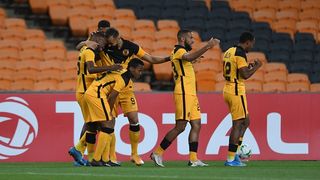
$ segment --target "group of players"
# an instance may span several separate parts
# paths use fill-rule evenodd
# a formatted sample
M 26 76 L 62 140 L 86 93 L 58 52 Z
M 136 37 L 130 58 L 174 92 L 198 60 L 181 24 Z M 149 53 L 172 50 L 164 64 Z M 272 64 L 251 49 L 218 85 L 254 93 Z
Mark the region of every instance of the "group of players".
M 122 111 L 129 121 L 129 136 L 131 147 L 131 161 L 139 166 L 145 164 L 138 154 L 138 146 L 140 135 L 140 129 L 138 117 L 138 108 L 133 89 L 133 78 L 139 78 L 143 69 L 144 64 L 141 59 L 152 64 L 163 63 L 171 60 L 173 70 L 175 85 L 174 89 L 175 113 L 176 124 L 165 136 L 157 148 L 150 156 L 156 166 L 163 167 L 162 156 L 164 152 L 176 138 L 179 134 L 183 132 L 188 122 L 191 126 L 189 137 L 189 160 L 188 165 L 192 167 L 209 165 L 198 159 L 197 155 L 199 135 L 201 127 L 201 113 L 196 91 L 196 80 L 192 63 L 200 58 L 206 51 L 219 44 L 220 40 L 212 38 L 200 49 L 190 52 L 194 42 L 192 31 L 186 30 L 180 30 L 177 35 L 177 43 L 170 56 L 164 57 L 151 56 L 138 45 L 130 41 L 123 39 L 115 28 L 110 28 L 110 23 L 104 19 L 98 23 L 98 31 L 91 33 L 87 41 L 81 43 L 76 47 L 80 50 L 78 62 L 78 78 L 76 94 L 76 98 L 81 109 L 85 123 L 82 130 L 79 142 L 69 150 L 69 154 L 75 159 L 75 165 L 106 166 L 121 166 L 117 161 L 115 149 L 116 141 L 114 131 L 115 119 L 118 115 L 117 108 L 121 107 Z M 249 124 L 249 120 L 245 92 L 245 88 L 243 80 L 248 78 L 262 65 L 258 59 L 252 63 L 247 64 L 246 53 L 254 44 L 254 36 L 248 32 L 244 32 L 240 38 L 239 44 L 227 50 L 224 56 L 224 75 L 226 82 L 224 89 L 224 97 L 232 115 L 233 123 L 229 143 L 228 157 L 225 166 L 245 166 L 236 154 L 237 149 L 241 144 L 243 135 Z M 88 160 L 83 159 L 83 155 L 86 148 L 88 153 Z

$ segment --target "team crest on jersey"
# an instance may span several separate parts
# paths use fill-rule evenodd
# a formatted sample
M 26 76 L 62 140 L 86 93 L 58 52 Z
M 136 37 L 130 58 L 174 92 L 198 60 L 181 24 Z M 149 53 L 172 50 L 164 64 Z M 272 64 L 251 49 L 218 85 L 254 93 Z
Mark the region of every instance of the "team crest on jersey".
M 123 53 L 124 56 L 128 56 L 129 54 L 129 50 L 128 49 L 124 49 L 122 53 Z

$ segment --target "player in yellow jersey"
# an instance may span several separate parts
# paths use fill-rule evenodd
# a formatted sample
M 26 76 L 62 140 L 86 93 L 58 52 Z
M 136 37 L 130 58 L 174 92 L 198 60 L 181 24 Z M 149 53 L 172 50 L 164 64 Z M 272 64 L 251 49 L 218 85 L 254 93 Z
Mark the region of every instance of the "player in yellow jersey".
M 229 144 L 227 160 L 225 163 L 225 166 L 246 166 L 246 164 L 242 163 L 238 155 L 236 155 L 236 152 L 241 143 L 246 130 L 249 125 L 249 118 L 247 104 L 244 81 L 252 76 L 262 65 L 261 61 L 256 60 L 252 63 L 248 64 L 246 54 L 253 46 L 255 42 L 255 39 L 252 33 L 248 32 L 241 33 L 239 40 L 239 44 L 230 48 L 224 53 L 223 62 L 223 75 L 226 81 L 223 91 L 224 100 L 228 106 L 230 112 L 232 116 L 232 127 L 229 139 Z
M 152 56 L 147 53 L 138 45 L 130 41 L 123 39 L 115 28 L 110 28 L 106 31 L 107 43 L 108 44 L 104 50 L 104 52 L 100 53 L 101 59 L 105 60 L 106 64 L 113 64 L 115 63 L 123 65 L 124 70 L 135 56 L 139 58 L 153 64 L 158 63 L 162 63 L 170 60 L 170 57 L 158 57 Z M 131 88 L 127 88 L 127 89 L 120 92 L 118 100 L 123 113 L 128 119 L 130 124 L 129 127 L 129 137 L 131 145 L 131 161 L 139 166 L 144 164 L 143 160 L 139 157 L 138 152 L 138 146 L 140 135 L 140 127 L 138 117 L 138 108 L 136 99 L 134 93 L 132 85 Z
M 115 106 L 116 101 L 117 97 L 122 90 L 128 87 L 133 85 L 131 78 L 139 78 L 143 69 L 144 63 L 140 60 L 136 58 L 130 61 L 127 68 L 127 71 L 121 74 L 107 74 L 101 77 L 96 79 L 91 85 L 84 95 L 85 99 L 88 104 L 88 108 L 90 113 L 90 122 L 100 127 L 95 129 L 100 131 L 98 140 L 91 165 L 94 166 L 104 166 L 109 157 L 103 156 L 109 154 L 111 141 L 114 130 L 115 120 L 116 113 L 113 111 L 116 111 Z
M 95 54 L 100 51 L 100 49 L 104 47 L 106 43 L 105 38 L 105 33 L 101 32 L 96 32 L 92 34 L 90 40 L 95 43 L 91 43 L 91 48 L 85 46 L 81 49 L 77 65 L 78 67 L 77 75 L 78 75 L 77 79 L 76 96 L 77 101 L 81 109 L 85 122 L 90 122 L 90 116 L 88 108 L 86 103 L 83 97 L 85 92 L 90 85 L 96 77 L 97 72 L 98 73 L 112 71 L 122 69 L 122 66 L 118 65 L 106 66 L 96 66 L 97 58 Z M 90 131 L 90 130 L 86 132 L 85 136 L 82 137 L 77 145 L 69 150 L 69 154 L 74 158 L 76 162 L 82 165 L 86 164 L 82 158 L 82 154 L 80 152 L 84 151 L 82 146 L 85 142 L 89 143 L 88 146 L 88 154 L 93 153 L 96 132 Z
M 175 85 L 174 92 L 174 96 L 176 111 L 175 115 L 176 121 L 175 127 L 168 132 L 163 139 L 160 144 L 157 148 L 150 156 L 157 166 L 164 167 L 162 160 L 162 156 L 164 152 L 176 138 L 179 134 L 183 132 L 188 122 L 190 123 L 191 127 L 189 135 L 189 160 L 188 165 L 192 167 L 201 166 L 209 166 L 197 158 L 198 141 L 201 125 L 201 117 L 200 108 L 196 92 L 196 83 L 195 74 L 192 63 L 194 61 L 198 58 L 208 50 L 214 46 L 220 44 L 220 40 L 211 38 L 203 47 L 191 53 L 192 45 L 194 42 L 192 31 L 186 30 L 180 30 L 177 35 L 178 43 L 173 50 L 170 58 L 172 63 Z

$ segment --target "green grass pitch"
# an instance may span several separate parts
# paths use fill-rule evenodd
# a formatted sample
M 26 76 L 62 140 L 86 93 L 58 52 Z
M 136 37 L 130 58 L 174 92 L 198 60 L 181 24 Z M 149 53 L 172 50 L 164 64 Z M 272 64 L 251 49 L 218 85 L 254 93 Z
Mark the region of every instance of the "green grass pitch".
M 220 180 L 224 180 L 229 179 L 234 180 L 238 179 L 251 180 L 284 180 L 282 179 L 294 180 L 311 179 L 309 180 L 319 179 L 320 175 L 320 161 L 249 161 L 247 167 L 224 167 L 222 161 L 209 161 L 210 167 L 200 167 L 192 168 L 187 166 L 185 161 L 177 161 L 165 162 L 166 167 L 164 168 L 155 167 L 153 163 L 149 161 L 144 166 L 138 167 L 129 162 L 123 162 L 121 167 L 73 167 L 71 163 L 0 163 L 0 179 L 29 180 L 44 180 L 59 179 L 57 180 L 74 179 L 80 180 L 83 179 L 89 179 L 93 180 L 102 179 L 121 180 L 119 179 L 130 180 L 141 180 L 145 179 L 150 180 L 159 180 L 172 179 L 176 180 L 180 179 L 187 180 L 209 180 L 213 179 Z

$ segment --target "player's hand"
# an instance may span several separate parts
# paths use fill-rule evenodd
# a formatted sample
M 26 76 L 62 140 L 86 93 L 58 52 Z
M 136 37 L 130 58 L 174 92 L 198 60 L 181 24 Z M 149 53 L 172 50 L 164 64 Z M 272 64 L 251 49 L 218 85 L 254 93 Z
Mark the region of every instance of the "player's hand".
M 215 38 L 211 38 L 207 43 L 208 48 L 211 48 L 219 44 L 220 42 L 220 40 Z
M 117 64 L 109 66 L 111 72 L 112 71 L 119 71 L 123 69 L 123 68 L 120 64 Z
M 254 66 L 258 66 L 256 67 L 259 68 L 262 66 L 262 62 L 258 59 L 255 59 L 254 62 Z
M 99 44 L 96 42 L 87 40 L 86 42 L 85 40 L 85 43 L 88 47 L 92 49 L 96 49 L 97 48 Z

